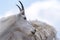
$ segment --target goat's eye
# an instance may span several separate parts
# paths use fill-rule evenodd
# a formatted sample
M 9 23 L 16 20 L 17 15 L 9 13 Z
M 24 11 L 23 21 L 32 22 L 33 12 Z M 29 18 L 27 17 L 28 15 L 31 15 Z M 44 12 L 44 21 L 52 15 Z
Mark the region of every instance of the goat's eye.
M 26 20 L 26 17 L 23 18 Z

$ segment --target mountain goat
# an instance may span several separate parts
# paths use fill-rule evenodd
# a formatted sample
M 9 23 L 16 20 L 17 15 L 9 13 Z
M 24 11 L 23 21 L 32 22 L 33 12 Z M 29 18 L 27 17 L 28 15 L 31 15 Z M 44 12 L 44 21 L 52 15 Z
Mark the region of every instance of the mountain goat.
M 17 5 L 15 5 L 19 8 L 20 12 L 19 14 L 13 15 L 6 18 L 4 18 L 0 19 L 0 40 L 8 40 L 10 35 L 12 34 L 10 33 L 13 33 L 15 31 L 19 31 L 29 36 L 30 36 L 34 35 L 36 31 L 34 27 L 26 20 L 25 14 L 24 10 L 25 12 L 23 4 L 19 1 L 20 5 L 21 3 L 21 8 Z

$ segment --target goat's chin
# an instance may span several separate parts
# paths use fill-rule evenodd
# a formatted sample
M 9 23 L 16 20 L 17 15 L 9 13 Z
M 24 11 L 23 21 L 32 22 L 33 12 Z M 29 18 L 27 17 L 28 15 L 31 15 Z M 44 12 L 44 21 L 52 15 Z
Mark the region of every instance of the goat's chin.
M 26 35 L 31 37 L 35 35 L 34 34 L 30 33 L 29 33 Z

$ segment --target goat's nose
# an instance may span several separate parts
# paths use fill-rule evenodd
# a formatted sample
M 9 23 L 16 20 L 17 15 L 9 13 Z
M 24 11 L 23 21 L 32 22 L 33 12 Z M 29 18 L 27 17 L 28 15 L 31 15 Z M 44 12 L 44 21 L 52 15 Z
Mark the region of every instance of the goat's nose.
M 30 32 L 33 34 L 35 34 L 36 30 Z

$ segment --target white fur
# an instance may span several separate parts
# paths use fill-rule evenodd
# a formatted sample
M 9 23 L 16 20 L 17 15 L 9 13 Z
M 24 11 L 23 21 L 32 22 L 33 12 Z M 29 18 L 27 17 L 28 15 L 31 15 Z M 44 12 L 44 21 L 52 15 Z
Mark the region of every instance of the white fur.
M 25 21 L 21 14 L 16 14 L 18 15 L 13 15 L 6 18 L 2 18 L 0 21 L 0 40 L 8 40 L 8 38 L 11 32 L 18 31 L 19 31 L 29 36 L 30 36 L 34 35 L 30 32 L 35 30 L 35 29 L 26 19 Z
M 34 27 L 35 27 L 37 31 L 36 31 L 35 35 L 31 36 L 27 36 L 27 35 L 21 32 L 17 31 L 14 31 L 10 34 L 12 35 L 13 33 L 13 36 L 10 36 L 9 39 L 11 40 L 15 39 L 16 40 L 57 40 L 55 39 L 56 37 L 56 30 L 51 26 L 45 23 L 38 21 L 32 21 L 30 22 L 33 26 Z M 10 37 L 11 37 L 11 38 L 10 39 Z

